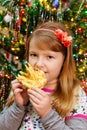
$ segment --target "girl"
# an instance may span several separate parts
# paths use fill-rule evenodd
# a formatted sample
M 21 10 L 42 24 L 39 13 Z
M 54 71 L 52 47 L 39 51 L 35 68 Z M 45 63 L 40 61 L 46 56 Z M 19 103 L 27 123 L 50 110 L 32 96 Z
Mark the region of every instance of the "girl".
M 23 105 L 27 105 L 27 111 L 26 111 L 21 124 L 19 124 L 19 126 L 18 130 L 35 130 L 33 129 L 40 130 L 86 130 L 87 128 L 87 108 L 86 97 L 85 93 L 80 86 L 80 82 L 79 81 L 75 76 L 75 65 L 72 52 L 72 37 L 71 37 L 69 32 L 62 23 L 56 22 L 47 22 L 45 23 L 44 23 L 35 30 L 31 35 L 27 43 L 27 59 L 32 66 L 35 70 L 40 69 L 44 72 L 46 76 L 47 82 L 45 86 L 44 85 L 42 90 L 41 90 L 35 86 L 33 90 L 24 90 L 21 83 L 16 80 L 12 81 L 12 87 L 14 95 L 15 95 L 14 100 L 17 100 L 19 104 Z M 29 98 L 29 103 L 28 105 L 27 103 Z M 24 98 L 25 96 L 26 94 L 26 98 Z

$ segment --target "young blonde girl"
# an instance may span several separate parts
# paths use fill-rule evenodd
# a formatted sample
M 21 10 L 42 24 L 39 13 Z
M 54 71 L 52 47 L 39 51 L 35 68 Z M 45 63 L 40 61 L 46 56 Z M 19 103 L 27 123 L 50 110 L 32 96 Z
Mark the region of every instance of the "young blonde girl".
M 87 126 L 87 105 L 86 96 L 85 92 L 81 88 L 79 80 L 76 78 L 75 73 L 75 65 L 73 57 L 72 48 L 72 38 L 70 33 L 69 32 L 62 23 L 56 22 L 46 22 L 36 28 L 36 29 L 31 35 L 28 40 L 26 48 L 26 54 L 27 60 L 32 66 L 35 70 L 40 69 L 45 73 L 47 81 L 46 85 L 45 85 L 41 91 L 38 87 L 39 86 L 34 86 L 33 90 L 27 89 L 29 90 L 24 90 L 21 83 L 16 80 L 12 81 L 12 87 L 14 95 L 14 99 L 18 104 L 23 105 L 27 105 L 27 110 L 22 120 L 21 124 L 19 124 L 19 130 L 34 130 L 32 129 L 41 130 L 86 130 Z M 26 103 L 28 102 L 28 101 L 29 99 L 29 104 Z M 79 125 L 76 124 L 78 123 Z
M 29 39 L 28 44 L 29 46 L 30 40 L 34 39 L 35 41 L 35 43 L 40 49 L 45 51 L 46 49 L 51 50 L 55 52 L 62 52 L 63 56 L 64 54 L 64 59 L 62 67 L 60 71 L 60 73 L 58 77 L 58 86 L 56 92 L 53 94 L 55 98 L 54 103 L 53 101 L 54 106 L 58 112 L 59 112 L 61 116 L 65 116 L 72 108 L 74 100 L 72 100 L 76 98 L 73 98 L 78 96 L 78 89 L 80 84 L 79 80 L 75 77 L 75 65 L 72 52 L 72 43 L 68 46 L 69 45 L 64 46 L 64 44 L 60 42 L 62 41 L 55 35 L 56 30 L 59 29 L 63 30 L 63 31 L 68 33 L 68 36 L 70 36 L 70 32 L 67 30 L 63 24 L 59 23 L 47 22 L 49 23 L 44 24 L 37 28 L 35 32 L 33 33 Z M 29 47 L 27 50 L 27 56 L 29 56 Z M 55 70 L 55 66 L 53 64 L 55 72 L 56 71 L 58 70 Z M 26 59 L 29 60 L 29 57 Z M 67 44 L 66 42 L 65 44 Z

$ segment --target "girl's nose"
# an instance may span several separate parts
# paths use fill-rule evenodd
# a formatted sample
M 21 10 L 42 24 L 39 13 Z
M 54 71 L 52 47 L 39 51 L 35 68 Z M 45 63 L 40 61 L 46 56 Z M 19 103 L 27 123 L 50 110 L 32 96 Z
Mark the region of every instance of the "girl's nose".
M 35 64 L 35 69 L 42 69 L 43 67 L 43 60 L 42 59 L 38 59 Z

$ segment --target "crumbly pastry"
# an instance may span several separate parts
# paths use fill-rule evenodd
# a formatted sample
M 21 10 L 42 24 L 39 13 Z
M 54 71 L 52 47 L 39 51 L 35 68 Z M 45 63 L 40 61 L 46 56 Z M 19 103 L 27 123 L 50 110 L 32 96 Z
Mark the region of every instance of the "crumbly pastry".
M 28 63 L 25 65 L 26 71 L 27 72 L 20 71 L 20 73 L 16 78 L 23 84 L 24 88 L 25 88 L 25 87 L 29 89 L 33 89 L 34 86 L 35 88 L 35 86 L 39 88 L 43 88 L 46 83 L 46 78 L 44 72 L 40 70 L 34 70 L 32 66 Z

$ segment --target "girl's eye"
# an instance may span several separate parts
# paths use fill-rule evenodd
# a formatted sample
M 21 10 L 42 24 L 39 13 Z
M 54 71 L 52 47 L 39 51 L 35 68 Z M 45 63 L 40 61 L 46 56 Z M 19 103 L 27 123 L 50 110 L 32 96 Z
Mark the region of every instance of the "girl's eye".
M 48 56 L 48 60 L 49 59 L 55 58 L 52 56 Z
M 38 55 L 34 54 L 30 54 L 31 57 L 36 57 Z

